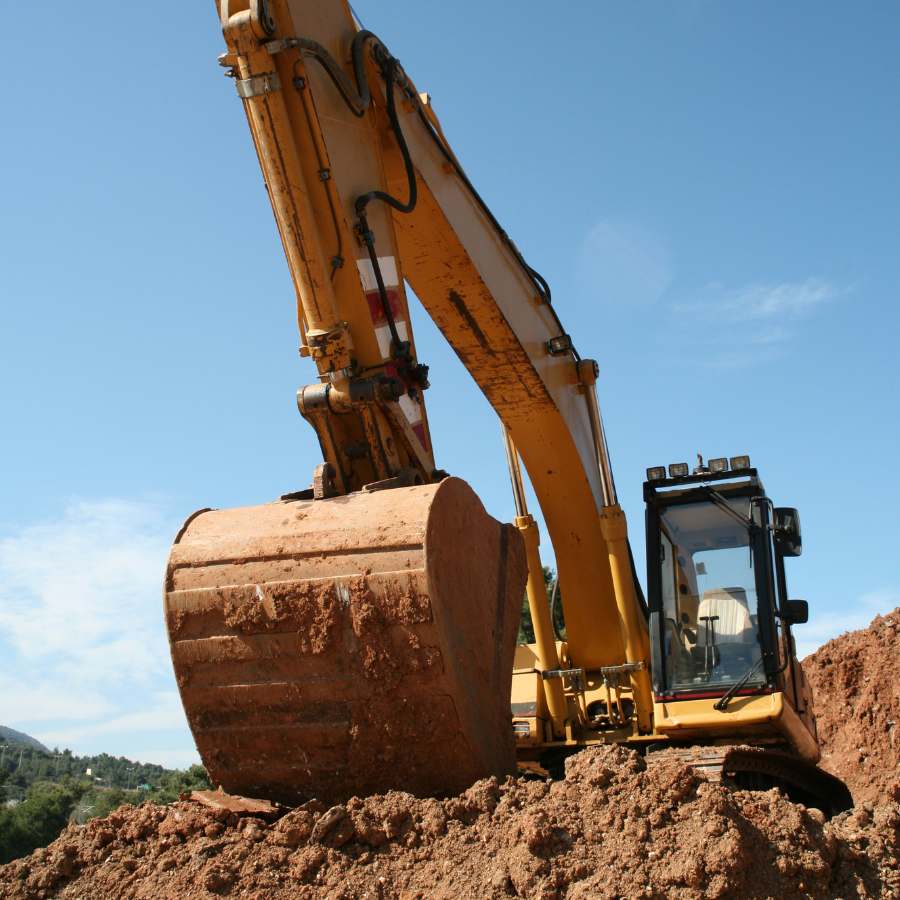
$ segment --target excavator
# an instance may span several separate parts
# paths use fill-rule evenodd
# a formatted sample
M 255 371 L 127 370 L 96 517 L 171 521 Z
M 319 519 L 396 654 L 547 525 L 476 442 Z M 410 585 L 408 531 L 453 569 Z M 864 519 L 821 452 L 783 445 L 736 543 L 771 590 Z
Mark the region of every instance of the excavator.
M 579 354 L 554 305 L 548 283 L 527 261 L 468 178 L 432 107 L 382 40 L 359 23 L 346 0 L 217 0 L 226 49 L 220 60 L 243 105 L 295 289 L 300 356 L 312 359 L 318 379 L 297 391 L 298 411 L 314 430 L 323 456 L 307 487 L 258 506 L 194 512 L 176 535 L 165 575 L 165 613 L 176 680 L 197 747 L 213 781 L 230 793 L 294 804 L 399 789 L 426 796 L 462 791 L 480 777 L 530 771 L 551 777 L 569 754 L 596 744 L 621 743 L 654 758 L 661 749 L 679 754 L 705 776 L 747 788 L 780 787 L 790 796 L 832 814 L 853 804 L 844 784 L 821 770 L 810 688 L 796 657 L 791 627 L 807 621 L 806 603 L 788 598 L 784 562 L 802 549 L 798 511 L 773 506 L 746 455 L 648 469 L 645 485 L 647 596 L 637 579 L 597 398 L 598 363 Z M 515 510 L 513 524 L 493 520 L 469 484 L 437 468 L 426 405 L 430 369 L 417 356 L 406 287 L 411 289 L 501 420 Z M 527 506 L 526 475 L 540 506 L 559 571 L 551 605 L 543 576 L 538 525 Z M 516 645 L 524 593 L 535 640 Z

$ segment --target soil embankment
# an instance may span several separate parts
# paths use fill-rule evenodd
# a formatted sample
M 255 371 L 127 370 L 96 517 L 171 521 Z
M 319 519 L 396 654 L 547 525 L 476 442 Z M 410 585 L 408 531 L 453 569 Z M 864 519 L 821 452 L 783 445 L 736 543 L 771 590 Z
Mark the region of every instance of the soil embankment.
M 819 737 L 823 749 L 822 766 L 847 782 L 857 804 L 882 802 L 886 799 L 900 800 L 900 607 L 887 615 L 876 617 L 868 628 L 843 635 L 829 642 L 802 662 L 814 691 Z
M 246 898 L 508 898 L 684 898 L 743 897 L 814 898 L 900 897 L 897 718 L 900 653 L 900 610 L 875 620 L 868 629 L 833 640 L 804 662 L 816 690 L 825 766 L 848 781 L 858 807 L 827 822 L 820 812 L 789 803 L 779 792 L 735 791 L 703 781 L 677 759 L 663 753 L 650 769 L 636 752 L 616 747 L 593 748 L 569 759 L 565 779 L 552 783 L 526 779 L 483 780 L 451 800 L 419 799 L 398 792 L 358 799 L 330 808 L 313 800 L 274 820 L 214 810 L 193 802 L 123 808 L 107 818 L 68 828 L 50 847 L 0 868 L 0 898 L 209 898 L 217 895 Z

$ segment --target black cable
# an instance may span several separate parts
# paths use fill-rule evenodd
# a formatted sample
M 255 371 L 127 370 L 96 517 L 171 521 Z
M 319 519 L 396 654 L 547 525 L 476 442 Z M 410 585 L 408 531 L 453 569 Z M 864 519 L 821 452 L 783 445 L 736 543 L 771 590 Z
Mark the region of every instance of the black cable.
M 405 203 L 389 194 L 380 190 L 369 191 L 356 199 L 355 208 L 359 221 L 359 229 L 365 243 L 373 270 L 383 311 L 389 326 L 393 343 L 392 356 L 404 359 L 409 359 L 409 343 L 400 340 L 374 244 L 374 236 L 368 224 L 365 208 L 374 200 L 382 201 L 401 213 L 411 213 L 417 204 L 417 182 L 413 162 L 397 114 L 394 88 L 399 62 L 393 57 L 388 57 L 383 64 L 388 116 L 403 159 L 408 186 L 408 198 Z
M 357 199 L 357 212 L 373 199 L 379 199 L 401 212 L 410 212 L 415 208 L 416 192 L 416 181 L 414 169 L 396 111 L 393 90 L 399 64 L 373 32 L 364 29 L 357 32 L 351 45 L 351 55 L 355 81 L 355 89 L 339 64 L 323 45 L 309 39 L 297 38 L 291 43 L 311 55 L 321 64 L 354 115 L 362 118 L 371 103 L 371 94 L 366 77 L 364 51 L 366 43 L 375 41 L 375 57 L 385 75 L 389 118 L 403 157 L 410 189 L 410 197 L 406 205 L 382 191 L 371 191 Z M 539 272 L 531 267 L 469 179 L 442 137 L 429 120 L 417 95 L 404 76 L 401 87 L 416 104 L 417 114 L 440 151 L 469 191 L 546 303 L 561 334 L 565 331 L 553 305 L 551 291 L 548 283 Z M 573 345 L 571 351 L 576 361 L 582 359 Z M 377 269 L 377 253 L 372 264 Z M 382 299 L 389 311 L 389 305 L 383 295 Z M 368 230 L 362 221 L 361 228 Z
M 409 196 L 406 203 L 380 190 L 370 191 L 358 197 L 355 202 L 355 207 L 358 217 L 364 218 L 366 206 L 375 199 L 385 202 L 400 213 L 409 213 L 414 210 L 417 202 L 417 181 L 414 167 L 405 137 L 397 115 L 394 88 L 399 62 L 394 57 L 389 57 L 384 66 L 385 83 L 388 116 L 402 155 L 408 184 Z
M 408 351 L 408 343 L 400 340 L 383 277 L 374 244 L 374 236 L 370 229 L 364 211 L 360 216 L 360 235 L 365 243 L 374 274 L 382 308 L 390 330 L 393 346 L 393 355 L 402 357 L 404 348 Z

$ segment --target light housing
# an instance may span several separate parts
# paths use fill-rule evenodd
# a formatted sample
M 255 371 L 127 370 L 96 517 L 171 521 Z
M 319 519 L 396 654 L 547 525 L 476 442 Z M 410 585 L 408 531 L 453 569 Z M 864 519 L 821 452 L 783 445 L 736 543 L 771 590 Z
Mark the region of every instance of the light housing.
M 646 469 L 646 476 L 648 481 L 664 480 L 666 476 L 666 470 L 665 466 L 658 466 L 656 467 L 651 467 Z
M 730 457 L 730 466 L 732 470 L 743 470 L 751 468 L 749 455 Z
M 563 355 L 573 350 L 573 345 L 572 338 L 566 332 L 550 339 L 546 344 L 549 354 L 553 356 Z
M 669 464 L 668 471 L 670 478 L 686 477 L 689 473 L 689 468 L 686 462 Z
M 724 458 L 712 458 L 707 461 L 707 465 L 711 473 L 719 473 L 728 471 L 729 467 L 729 463 L 728 459 L 723 457 Z

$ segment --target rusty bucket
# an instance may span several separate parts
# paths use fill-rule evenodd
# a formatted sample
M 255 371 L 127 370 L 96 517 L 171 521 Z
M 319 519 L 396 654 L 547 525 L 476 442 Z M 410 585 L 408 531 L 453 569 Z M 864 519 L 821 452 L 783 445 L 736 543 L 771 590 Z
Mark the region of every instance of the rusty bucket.
M 286 500 L 253 507 L 197 512 L 182 528 L 170 553 L 165 586 L 165 607 L 172 657 L 180 693 L 200 755 L 214 783 L 233 793 L 294 804 L 313 797 L 328 801 L 399 788 L 422 796 L 461 791 L 482 776 L 512 772 L 515 764 L 509 698 L 515 640 L 526 575 L 524 549 L 516 529 L 490 518 L 469 485 L 449 477 L 437 484 L 356 494 L 325 500 Z

